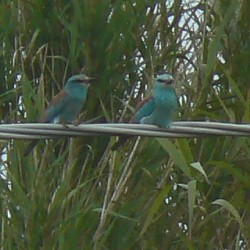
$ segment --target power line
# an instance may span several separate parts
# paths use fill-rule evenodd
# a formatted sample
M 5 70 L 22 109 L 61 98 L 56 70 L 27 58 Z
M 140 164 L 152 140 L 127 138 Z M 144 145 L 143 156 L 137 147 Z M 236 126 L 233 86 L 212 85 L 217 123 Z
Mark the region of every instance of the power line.
M 100 136 L 105 135 L 109 136 L 126 135 L 149 136 L 147 137 L 176 138 L 203 137 L 212 136 L 250 136 L 250 124 L 238 124 L 215 122 L 182 121 L 173 122 L 173 126 L 169 129 L 163 129 L 153 125 L 138 124 L 118 123 L 87 124 L 73 125 L 51 124 L 38 123 L 2 124 L 0 126 L 0 139 L 42 139 L 68 137 L 94 136 Z

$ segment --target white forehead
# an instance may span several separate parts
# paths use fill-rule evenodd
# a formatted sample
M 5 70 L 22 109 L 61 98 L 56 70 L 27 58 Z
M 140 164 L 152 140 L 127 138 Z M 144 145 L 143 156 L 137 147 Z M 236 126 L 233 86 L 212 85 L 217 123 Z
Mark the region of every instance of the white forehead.
M 159 74 L 156 76 L 156 80 L 159 80 L 157 79 L 165 81 L 172 80 L 174 79 L 172 75 L 165 73 L 167 74 Z
M 75 75 L 69 78 L 68 81 L 79 81 L 77 80 L 82 81 L 83 81 L 87 79 L 87 76 L 83 74 L 77 74 L 79 75 Z

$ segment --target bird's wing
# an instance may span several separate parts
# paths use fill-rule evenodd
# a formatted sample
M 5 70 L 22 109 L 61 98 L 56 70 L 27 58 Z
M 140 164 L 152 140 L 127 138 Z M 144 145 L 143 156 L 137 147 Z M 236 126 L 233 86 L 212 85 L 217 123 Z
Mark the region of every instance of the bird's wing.
M 61 90 L 51 101 L 49 105 L 46 109 L 43 115 L 40 117 L 39 122 L 50 122 L 54 120 L 62 110 L 69 102 L 69 98 L 70 99 L 66 91 L 65 90 Z
M 149 96 L 151 97 L 146 98 L 143 100 L 137 105 L 135 113 L 131 120 L 131 123 L 140 123 L 141 119 L 145 117 L 151 115 L 155 108 L 155 101 L 153 96 Z
M 149 96 L 151 97 L 146 98 L 140 102 L 139 103 L 136 108 L 136 110 L 133 116 L 130 121 L 130 123 L 140 123 L 141 119 L 150 115 L 154 111 L 155 107 L 155 102 L 153 96 Z M 129 138 L 134 137 L 132 136 L 121 136 L 117 142 L 111 147 L 111 150 L 114 151 L 121 147 Z

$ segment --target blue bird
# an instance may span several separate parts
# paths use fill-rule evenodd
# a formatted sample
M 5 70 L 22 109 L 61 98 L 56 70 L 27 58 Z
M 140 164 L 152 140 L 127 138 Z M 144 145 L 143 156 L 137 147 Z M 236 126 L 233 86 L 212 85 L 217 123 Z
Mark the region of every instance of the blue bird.
M 170 128 L 173 118 L 176 112 L 178 107 L 178 103 L 177 96 L 175 90 L 172 85 L 174 79 L 172 75 L 165 73 L 161 73 L 156 76 L 155 81 L 152 92 L 152 95 L 142 101 L 137 107 L 134 115 L 130 121 L 130 123 L 149 124 L 156 125 L 163 128 Z M 118 142 L 113 145 L 111 149 L 114 150 L 118 149 L 122 145 L 123 145 L 126 140 L 132 136 L 122 136 L 118 141 Z
M 63 90 L 60 91 L 51 101 L 49 105 L 43 114 L 38 121 L 41 123 L 54 123 L 69 124 L 73 122 L 76 118 L 85 102 L 87 94 L 88 86 L 96 78 L 88 77 L 83 74 L 78 74 L 80 75 L 75 75 L 69 78 Z M 33 140 L 27 147 L 23 155 L 26 156 L 31 152 L 38 142 L 40 140 Z

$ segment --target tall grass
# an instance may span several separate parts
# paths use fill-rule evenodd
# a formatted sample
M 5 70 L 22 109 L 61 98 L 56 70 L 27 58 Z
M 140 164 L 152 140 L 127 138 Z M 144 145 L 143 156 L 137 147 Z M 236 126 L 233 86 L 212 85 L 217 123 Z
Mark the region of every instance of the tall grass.
M 0 141 L 1 153 L 0 203 L 1 233 L 1 249 L 249 249 L 249 231 L 250 143 L 248 138 L 218 137 L 173 140 L 145 138 L 131 140 L 115 153 L 109 150 L 116 138 L 96 136 L 71 140 L 41 141 L 31 156 L 24 158 L 23 153 L 26 141 Z M 179 120 L 210 120 L 249 123 L 250 118 L 249 61 L 250 50 L 249 31 L 249 5 L 247 0 L 205 1 L 194 3 L 190 1 L 102 1 L 96 0 L 86 1 L 26 1 L 19 0 L 0 2 L 0 35 L 2 46 L 0 57 L 0 107 L 1 122 L 5 123 L 35 121 L 48 102 L 62 87 L 66 79 L 73 74 L 84 71 L 89 75 L 97 77 L 98 83 L 90 89 L 87 102 L 80 117 L 82 121 L 101 116 L 109 123 L 129 119 L 137 102 L 150 93 L 154 73 L 163 68 L 175 76 L 177 91 L 180 97 Z

